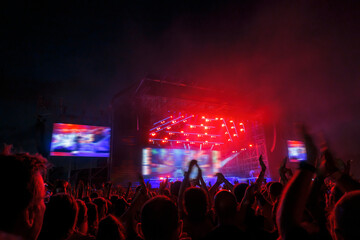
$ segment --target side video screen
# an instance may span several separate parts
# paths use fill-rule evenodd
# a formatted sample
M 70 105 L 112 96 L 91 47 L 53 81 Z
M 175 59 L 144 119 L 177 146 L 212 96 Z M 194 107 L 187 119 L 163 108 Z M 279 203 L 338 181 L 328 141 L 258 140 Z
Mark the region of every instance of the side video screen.
M 176 178 L 181 178 L 184 176 L 184 172 L 188 170 L 189 163 L 192 159 L 196 159 L 202 171 L 202 176 L 212 176 L 219 171 L 220 164 L 220 151 L 200 150 L 170 149 L 162 148 L 143 148 L 142 165 L 142 174 L 149 178 L 163 177 Z M 190 175 L 190 178 L 196 178 L 197 174 L 197 168 L 195 168 Z
M 110 149 L 110 127 L 83 125 L 73 124 L 55 123 L 53 127 L 53 131 L 51 144 L 50 155 L 53 156 L 65 156 L 88 157 L 109 157 Z

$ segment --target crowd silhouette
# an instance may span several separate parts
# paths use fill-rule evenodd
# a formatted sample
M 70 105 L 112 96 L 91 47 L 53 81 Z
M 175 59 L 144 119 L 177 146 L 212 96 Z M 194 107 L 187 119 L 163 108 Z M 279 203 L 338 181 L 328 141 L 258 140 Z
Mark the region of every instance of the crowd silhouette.
M 62 179 L 45 188 L 44 178 L 47 167 L 47 160 L 39 155 L 14 154 L 6 147 L 0 157 L 0 180 L 2 195 L 0 199 L 0 239 L 44 240 L 48 239 L 63 240 L 93 239 L 102 240 L 143 239 L 147 240 L 204 239 L 263 239 L 267 240 L 286 239 L 326 239 L 347 240 L 360 239 L 360 183 L 349 175 L 350 164 L 335 158 L 326 143 L 321 143 L 319 149 L 315 144 L 313 138 L 303 126 L 300 130 L 305 143 L 307 155 L 306 161 L 301 161 L 297 170 L 293 173 L 286 165 L 286 158 L 279 168 L 280 181 L 266 182 L 264 177 L 267 169 L 260 155 L 259 162 L 261 172 L 254 183 L 230 183 L 223 174 L 218 173 L 216 183 L 211 186 L 207 185 L 202 176 L 202 172 L 196 160 L 191 161 L 182 181 L 171 182 L 166 178 L 157 189 L 145 182 L 142 175 L 138 176 L 139 185 L 133 187 L 131 182 L 124 188 L 114 186 L 110 183 L 106 183 L 99 189 L 95 189 L 80 182 L 75 188 Z M 190 174 L 195 167 L 199 171 L 196 180 L 190 179 Z

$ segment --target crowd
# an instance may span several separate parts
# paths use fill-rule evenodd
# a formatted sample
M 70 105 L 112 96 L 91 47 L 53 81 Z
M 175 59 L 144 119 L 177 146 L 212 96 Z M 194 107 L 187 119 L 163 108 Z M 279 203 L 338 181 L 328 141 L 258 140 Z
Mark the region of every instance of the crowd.
M 210 188 L 203 179 L 201 169 L 195 160 L 191 161 L 182 181 L 169 182 L 166 178 L 158 188 L 152 188 L 139 173 L 139 186 L 133 189 L 131 183 L 125 188 L 115 188 L 111 183 L 107 183 L 99 190 L 92 189 L 81 182 L 73 189 L 67 181 L 58 181 L 50 187 L 45 185 L 43 179 L 47 166 L 47 160 L 38 155 L 15 154 L 5 151 L 0 157 L 0 180 L 2 196 L 0 198 L 0 239 L 43 240 L 47 239 L 62 240 L 95 239 L 100 240 L 123 239 L 168 240 L 177 239 L 262 239 L 266 240 L 285 239 L 360 239 L 360 184 L 349 175 L 349 165 L 334 157 L 326 144 L 322 143 L 319 151 L 309 133 L 303 127 L 301 131 L 306 145 L 307 161 L 302 161 L 294 174 L 286 165 L 286 159 L 279 169 L 280 180 L 266 183 L 264 179 L 266 167 L 260 155 L 259 162 L 261 171 L 256 181 L 250 184 L 244 183 L 231 184 L 221 173 L 217 173 L 217 182 Z M 190 174 L 194 168 L 198 168 L 198 177 L 194 180 L 190 179 Z

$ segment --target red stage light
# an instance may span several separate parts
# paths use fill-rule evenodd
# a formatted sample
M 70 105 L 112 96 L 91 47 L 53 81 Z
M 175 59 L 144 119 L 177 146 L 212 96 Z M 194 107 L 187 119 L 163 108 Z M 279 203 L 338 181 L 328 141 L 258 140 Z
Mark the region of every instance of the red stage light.
M 228 121 L 232 123 L 234 121 L 232 120 Z
M 222 127 L 225 127 L 225 124 L 222 124 Z
M 186 141 L 189 141 L 189 139 L 186 139 Z
M 242 132 L 246 131 L 244 129 L 240 129 L 241 133 Z
M 196 135 L 199 137 L 201 137 L 201 134 Z
M 231 141 L 231 139 L 228 139 L 228 141 Z
M 208 133 L 205 133 L 206 136 Z
M 239 122 L 239 125 L 243 125 L 242 121 L 240 124 Z
M 181 133 L 184 133 L 184 131 L 181 131 Z
M 153 136 L 155 136 L 157 134 L 153 132 L 153 133 L 150 134 Z
M 205 116 L 202 116 L 202 119 L 205 119 Z
M 251 144 L 249 144 L 249 147 L 253 147 L 253 145 Z
M 238 136 L 236 135 L 238 134 L 233 134 L 234 137 Z

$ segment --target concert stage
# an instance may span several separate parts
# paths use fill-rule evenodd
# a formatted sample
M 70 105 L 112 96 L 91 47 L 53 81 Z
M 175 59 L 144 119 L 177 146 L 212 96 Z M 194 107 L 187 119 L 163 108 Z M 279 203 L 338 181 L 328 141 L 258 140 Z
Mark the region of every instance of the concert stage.
M 268 166 L 264 129 L 260 115 L 253 114 L 253 110 L 230 94 L 214 90 L 191 86 L 185 84 L 162 81 L 154 79 L 143 79 L 140 83 L 114 96 L 112 103 L 112 132 L 110 160 L 111 164 L 111 180 L 116 183 L 134 182 L 139 172 L 143 174 L 145 178 L 154 182 L 167 177 L 173 179 L 181 179 L 188 166 L 188 162 L 193 159 L 197 159 L 204 177 L 212 181 L 216 172 L 221 172 L 227 177 L 232 177 L 241 183 L 257 176 L 260 171 L 258 159 L 262 153 L 265 164 Z M 198 173 L 194 172 L 192 178 Z

